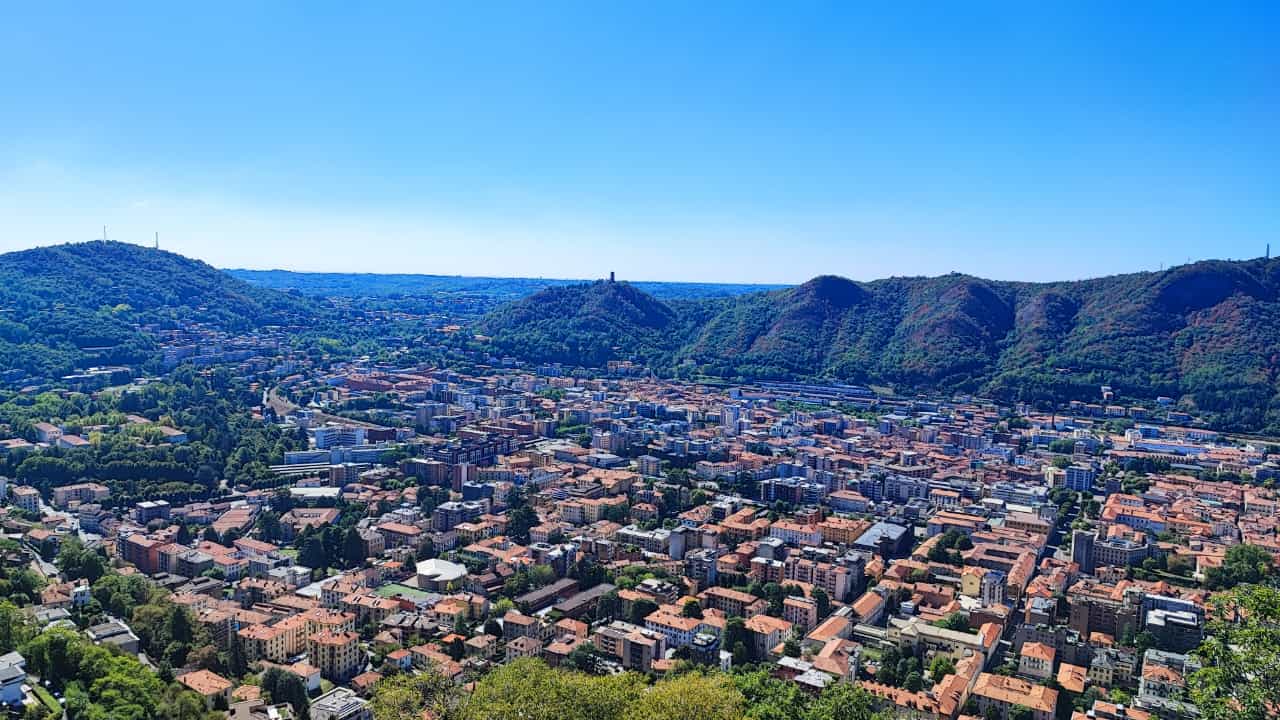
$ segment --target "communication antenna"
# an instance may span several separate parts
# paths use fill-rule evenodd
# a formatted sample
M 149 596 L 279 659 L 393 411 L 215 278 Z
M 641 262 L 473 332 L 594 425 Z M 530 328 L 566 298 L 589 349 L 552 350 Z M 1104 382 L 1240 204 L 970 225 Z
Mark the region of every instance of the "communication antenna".
M 158 232 L 157 230 L 155 233 L 155 240 L 154 247 L 157 251 L 159 249 L 159 245 Z
M 1266 259 L 1269 260 L 1270 256 L 1270 243 L 1267 243 L 1266 248 Z

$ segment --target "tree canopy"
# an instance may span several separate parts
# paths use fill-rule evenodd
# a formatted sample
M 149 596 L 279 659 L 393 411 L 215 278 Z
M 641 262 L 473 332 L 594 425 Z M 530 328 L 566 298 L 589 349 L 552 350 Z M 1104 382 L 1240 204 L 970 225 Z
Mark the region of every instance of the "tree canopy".
M 1225 596 L 1215 599 L 1208 637 L 1195 652 L 1203 667 L 1189 677 L 1190 694 L 1206 720 L 1263 720 L 1275 717 L 1280 704 L 1280 589 L 1256 585 L 1241 585 Z

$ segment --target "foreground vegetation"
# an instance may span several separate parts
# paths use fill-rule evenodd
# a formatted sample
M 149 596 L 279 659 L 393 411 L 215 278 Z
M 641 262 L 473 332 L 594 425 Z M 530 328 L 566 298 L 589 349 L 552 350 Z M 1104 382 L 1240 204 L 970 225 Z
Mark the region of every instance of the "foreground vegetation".
M 390 676 L 376 687 L 372 702 L 375 720 L 420 720 L 424 710 L 438 720 L 695 720 L 869 720 L 876 716 L 870 695 L 846 682 L 833 684 L 816 697 L 803 693 L 795 684 L 774 678 L 763 670 L 746 670 L 733 673 L 707 672 L 690 667 L 652 683 L 643 675 L 631 673 L 598 677 L 575 671 L 550 668 L 540 660 L 526 658 L 502 666 L 480 679 L 469 695 L 436 674 Z

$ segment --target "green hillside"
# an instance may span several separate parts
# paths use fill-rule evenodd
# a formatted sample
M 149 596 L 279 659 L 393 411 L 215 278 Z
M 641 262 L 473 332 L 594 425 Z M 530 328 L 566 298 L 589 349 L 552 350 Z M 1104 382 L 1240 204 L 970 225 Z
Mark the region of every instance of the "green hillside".
M 119 242 L 89 242 L 39 248 L 0 255 L 0 368 L 22 370 L 39 377 L 57 376 L 91 365 L 141 362 L 155 354 L 152 340 L 135 328 L 142 324 L 172 325 L 181 322 L 201 321 L 228 330 L 298 322 L 311 315 L 316 302 L 243 283 L 202 262 L 167 252 Z
M 677 310 L 625 282 L 598 281 L 593 283 L 547 288 L 527 298 L 509 304 L 485 317 L 479 332 L 491 335 L 495 346 L 518 358 L 541 362 L 560 362 L 576 365 L 601 366 L 610 359 L 635 356 L 648 362 L 667 366 L 689 332 Z
M 497 349 L 524 359 L 596 366 L 613 357 L 645 360 L 660 371 L 741 379 L 809 378 L 892 385 L 902 390 L 959 390 L 1033 402 L 1098 401 L 1100 385 L 1112 385 L 1123 401 L 1147 402 L 1162 394 L 1231 428 L 1280 430 L 1276 371 L 1280 350 L 1280 261 L 1236 261 L 1207 261 L 1156 272 L 1114 276 L 1084 281 L 1040 284 L 991 281 L 957 274 L 931 278 L 893 278 L 862 283 L 832 276 L 819 277 L 797 287 L 706 302 L 663 303 L 627 285 L 600 283 L 545 291 L 491 313 L 482 324 Z

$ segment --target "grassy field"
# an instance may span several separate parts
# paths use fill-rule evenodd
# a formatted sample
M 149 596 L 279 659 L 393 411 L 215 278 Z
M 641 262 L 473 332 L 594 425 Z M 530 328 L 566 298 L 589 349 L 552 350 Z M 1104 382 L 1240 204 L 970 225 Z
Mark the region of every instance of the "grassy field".
M 381 586 L 375 590 L 375 594 L 381 597 L 393 597 L 399 595 L 414 601 L 426 599 L 431 594 L 423 590 L 396 583 Z

